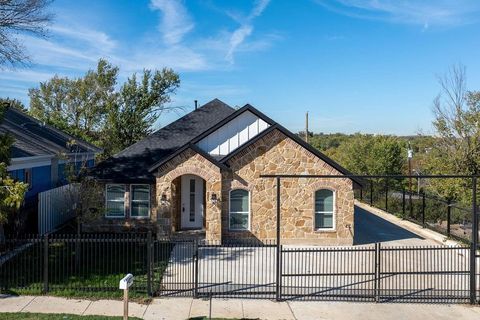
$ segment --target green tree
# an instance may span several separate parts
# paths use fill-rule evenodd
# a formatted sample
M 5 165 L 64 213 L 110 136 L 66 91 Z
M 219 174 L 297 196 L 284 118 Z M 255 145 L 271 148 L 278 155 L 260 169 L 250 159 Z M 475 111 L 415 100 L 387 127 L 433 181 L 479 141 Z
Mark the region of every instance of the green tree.
M 374 175 L 391 174 L 400 174 L 404 173 L 406 153 L 405 143 L 396 137 L 392 136 L 361 134 L 357 133 L 344 141 L 336 148 L 327 149 L 326 154 L 337 161 L 350 171 L 356 174 Z
M 21 182 L 16 182 L 8 175 L 7 168 L 10 162 L 10 151 L 13 141 L 12 137 L 7 134 L 0 134 L 0 243 L 4 240 L 3 229 L 3 224 L 7 222 L 9 215 L 19 208 L 22 203 L 28 186 Z M 7 103 L 0 103 L 0 122 L 3 121 L 4 114 L 8 107 Z
M 29 89 L 30 103 L 30 114 L 34 117 L 74 136 L 101 146 L 102 142 L 102 131 L 105 126 L 108 115 L 116 99 L 115 87 L 118 74 L 118 68 L 111 65 L 105 60 L 101 59 L 98 63 L 96 70 L 89 70 L 83 77 L 75 79 L 63 78 L 56 76 L 45 82 L 41 82 L 38 88 Z
M 466 86 L 466 68 L 461 65 L 455 65 L 439 80 L 441 92 L 434 100 L 434 106 L 433 110 L 435 118 L 433 124 L 437 138 L 425 163 L 428 171 L 433 174 L 449 174 L 476 175 L 480 173 L 480 91 L 467 91 Z M 458 179 L 433 179 L 429 183 L 434 191 L 445 198 L 452 200 L 461 200 L 470 201 L 470 192 L 466 192 L 470 187 L 470 181 Z
M 31 115 L 38 119 L 62 130 L 72 135 L 83 139 L 104 149 L 104 157 L 109 156 L 140 140 L 150 133 L 152 126 L 164 111 L 170 110 L 166 105 L 180 84 L 179 76 L 172 69 L 154 70 L 144 70 L 141 76 L 141 81 L 137 81 L 137 75 L 133 74 L 118 90 L 117 84 L 119 68 L 102 59 L 98 63 L 96 70 L 90 70 L 82 77 L 74 79 L 55 77 L 29 90 Z
M 152 132 L 152 126 L 157 120 L 161 114 L 170 109 L 165 105 L 171 101 L 171 95 L 174 94 L 180 83 L 179 76 L 173 70 L 164 68 L 163 70 L 157 71 L 144 70 L 140 81 L 137 81 L 136 74 L 132 75 L 121 88 L 115 103 L 110 111 L 107 123 L 109 140 L 113 144 L 111 148 L 113 152 L 117 152 L 127 147 L 140 140 Z

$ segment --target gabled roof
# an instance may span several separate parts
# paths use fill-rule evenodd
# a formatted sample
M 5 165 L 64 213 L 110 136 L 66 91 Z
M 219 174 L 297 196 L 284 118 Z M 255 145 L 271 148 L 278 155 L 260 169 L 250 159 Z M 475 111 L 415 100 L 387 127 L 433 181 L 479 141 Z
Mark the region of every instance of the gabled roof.
M 0 124 L 0 133 L 8 133 L 14 138 L 14 142 L 11 153 L 12 158 L 16 158 L 49 155 L 57 155 L 61 153 L 99 153 L 101 149 L 91 144 L 70 135 L 62 131 L 45 124 L 15 108 L 9 107 L 4 114 L 3 120 Z
M 352 174 L 340 165 L 264 114 L 249 104 L 237 110 L 230 107 L 219 100 L 215 99 L 203 106 L 151 135 L 98 165 L 93 172 L 97 178 L 121 182 L 131 181 L 152 180 L 154 170 L 189 148 L 200 154 L 216 165 L 221 168 L 228 168 L 228 160 L 274 130 L 278 130 L 341 173 L 347 175 Z M 198 147 L 196 143 L 248 110 L 264 121 L 270 126 L 223 158 L 213 157 Z M 362 183 L 353 179 L 356 183 Z
M 98 164 L 89 174 L 98 179 L 122 182 L 131 181 L 152 180 L 155 176 L 148 170 L 154 163 L 159 163 L 190 143 L 193 139 L 197 137 L 207 130 L 235 112 L 235 110 L 218 99 L 215 99 L 209 102 L 172 123 L 162 128 L 136 143 L 108 159 Z
M 245 106 L 239 109 L 233 114 L 216 125 L 200 136 L 194 139 L 191 143 L 195 143 L 199 141 L 203 138 L 243 112 L 250 111 L 270 125 L 269 127 L 224 157 L 218 160 L 223 164 L 227 164 L 228 160 L 234 156 L 274 130 L 278 130 L 297 143 L 341 173 L 347 175 L 352 175 L 352 173 L 330 158 L 325 155 L 321 152 L 287 129 L 274 121 L 258 110 L 250 104 L 246 104 Z M 360 184 L 362 184 L 361 180 L 355 179 L 351 179 Z

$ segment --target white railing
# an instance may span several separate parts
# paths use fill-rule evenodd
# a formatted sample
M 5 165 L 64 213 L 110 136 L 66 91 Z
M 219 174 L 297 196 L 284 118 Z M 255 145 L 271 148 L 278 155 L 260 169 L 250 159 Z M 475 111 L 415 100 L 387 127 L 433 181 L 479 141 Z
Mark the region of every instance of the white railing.
M 43 235 L 54 230 L 61 225 L 75 216 L 75 207 L 78 199 L 79 185 L 77 184 L 69 184 L 42 192 L 38 193 L 38 231 L 40 235 Z

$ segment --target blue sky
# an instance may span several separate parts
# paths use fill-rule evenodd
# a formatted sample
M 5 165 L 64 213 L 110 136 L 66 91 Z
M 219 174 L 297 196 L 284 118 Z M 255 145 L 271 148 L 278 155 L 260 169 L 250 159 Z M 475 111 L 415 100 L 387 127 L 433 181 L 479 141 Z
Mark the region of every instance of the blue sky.
M 106 58 L 121 68 L 121 81 L 134 72 L 147 68 L 171 67 L 180 73 L 182 84 L 172 104 L 192 108 L 194 98 L 203 103 L 217 97 L 234 107 L 250 103 L 295 132 L 304 127 L 304 113 L 309 110 L 311 130 L 317 132 L 359 132 L 401 134 L 431 133 L 432 100 L 439 92 L 437 76 L 445 73 L 452 64 L 461 63 L 467 67 L 468 89 L 480 89 L 480 1 L 474 0 L 364 0 L 260 0 L 256 1 L 174 0 L 144 0 L 78 1 L 56 0 L 50 10 L 56 14 L 49 38 L 42 39 L 20 34 L 33 60 L 32 68 L 0 71 L 0 95 L 20 99 L 28 105 L 28 89 L 56 74 L 64 76 L 78 76 L 94 66 L 99 58 Z M 161 118 L 157 126 L 163 126 L 180 115 L 171 113 Z

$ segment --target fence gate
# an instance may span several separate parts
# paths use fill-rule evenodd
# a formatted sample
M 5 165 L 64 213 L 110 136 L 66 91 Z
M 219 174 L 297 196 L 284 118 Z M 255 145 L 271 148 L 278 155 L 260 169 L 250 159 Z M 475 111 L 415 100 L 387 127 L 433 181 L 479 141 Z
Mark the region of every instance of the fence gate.
M 417 302 L 425 301 L 434 302 L 469 303 L 470 299 L 470 247 L 380 247 L 380 300 L 385 301 L 394 301 Z
M 237 244 L 198 244 L 198 255 L 196 261 L 197 278 L 195 280 L 197 289 L 194 294 L 199 297 L 203 296 L 230 297 L 242 297 L 275 298 L 276 288 L 276 246 L 272 244 L 253 243 Z
M 387 302 L 391 301 L 400 302 L 435 302 L 470 303 L 470 272 L 469 261 L 470 247 L 382 247 L 377 243 L 374 247 L 318 248 L 282 248 L 281 298 L 289 300 L 342 300 Z
M 282 247 L 281 290 L 281 299 L 292 300 L 342 300 L 365 301 L 374 301 L 378 284 L 376 273 L 377 252 L 376 247 L 350 247 L 340 248 L 336 247 L 296 248 L 288 248 Z

